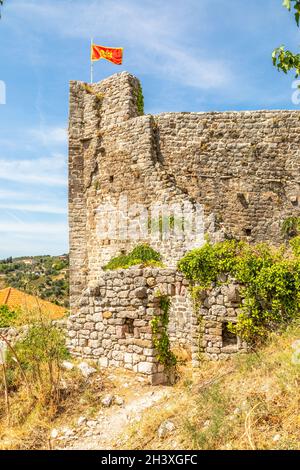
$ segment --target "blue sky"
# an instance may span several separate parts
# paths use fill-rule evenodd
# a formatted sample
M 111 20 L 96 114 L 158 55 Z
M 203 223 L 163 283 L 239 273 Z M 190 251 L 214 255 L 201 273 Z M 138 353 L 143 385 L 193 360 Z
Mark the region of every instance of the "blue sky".
M 196 111 L 256 109 L 298 109 L 291 101 L 293 77 L 280 74 L 272 67 L 270 58 L 273 48 L 283 43 L 295 51 L 300 44 L 300 35 L 291 15 L 281 6 L 282 0 L 142 0 L 6 0 L 0 23 L 0 80 L 6 83 L 6 105 L 0 105 L 0 257 L 43 254 L 59 254 L 68 250 L 67 204 L 67 153 L 68 83 L 70 79 L 89 81 L 89 43 L 91 35 L 98 44 L 124 47 L 124 65 L 120 67 L 104 61 L 95 64 L 95 80 L 100 80 L 114 73 L 126 70 L 138 76 L 142 82 L 145 98 L 145 110 L 148 114 L 169 111 Z

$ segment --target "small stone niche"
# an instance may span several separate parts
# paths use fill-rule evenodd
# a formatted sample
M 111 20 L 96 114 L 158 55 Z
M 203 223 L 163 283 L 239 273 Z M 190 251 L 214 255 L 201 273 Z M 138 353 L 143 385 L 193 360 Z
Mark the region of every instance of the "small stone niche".
M 131 318 L 125 318 L 124 329 L 124 333 L 128 335 L 133 336 L 134 334 L 134 320 Z
M 245 228 L 244 230 L 244 234 L 248 237 L 250 237 L 252 234 L 252 229 L 250 228 Z
M 237 336 L 228 329 L 228 325 L 230 325 L 226 322 L 225 322 L 223 323 L 222 324 L 222 348 L 233 347 L 237 346 L 238 342 Z

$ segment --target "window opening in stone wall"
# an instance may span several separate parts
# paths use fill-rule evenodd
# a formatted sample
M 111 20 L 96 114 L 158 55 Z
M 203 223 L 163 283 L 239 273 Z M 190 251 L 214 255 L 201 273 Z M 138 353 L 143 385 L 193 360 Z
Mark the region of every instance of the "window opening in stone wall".
M 228 329 L 228 322 L 227 324 L 226 322 L 222 324 L 222 347 L 230 346 L 234 346 L 237 345 L 237 336 Z
M 134 334 L 134 320 L 130 318 L 125 318 L 125 333 L 132 335 Z
M 112 175 L 110 175 L 109 178 L 110 183 L 113 183 L 114 181 L 114 176 Z
M 252 232 L 253 231 L 249 228 L 245 228 L 247 229 L 244 229 L 244 232 L 246 236 L 251 236 Z

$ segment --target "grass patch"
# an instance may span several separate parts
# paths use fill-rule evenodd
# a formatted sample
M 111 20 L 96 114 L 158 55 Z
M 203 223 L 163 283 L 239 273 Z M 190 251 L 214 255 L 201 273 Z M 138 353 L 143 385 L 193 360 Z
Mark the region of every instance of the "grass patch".
M 102 269 L 106 270 L 127 269 L 133 266 L 140 265 L 144 267 L 150 266 L 157 267 L 163 267 L 161 260 L 161 255 L 149 246 L 150 245 L 139 245 L 133 249 L 130 253 L 120 255 L 111 259 Z
M 300 450 L 300 414 L 299 410 L 300 390 L 300 364 L 294 364 L 292 360 L 294 342 L 300 339 L 300 323 L 296 320 L 284 333 L 271 333 L 267 342 L 258 354 L 241 355 L 222 363 L 203 362 L 200 370 L 181 369 L 181 381 L 172 388 L 172 395 L 145 412 L 140 421 L 129 428 L 121 443 L 121 449 L 211 450 Z M 167 419 L 172 420 L 175 425 L 175 431 L 163 439 L 158 438 L 157 431 L 161 423 Z

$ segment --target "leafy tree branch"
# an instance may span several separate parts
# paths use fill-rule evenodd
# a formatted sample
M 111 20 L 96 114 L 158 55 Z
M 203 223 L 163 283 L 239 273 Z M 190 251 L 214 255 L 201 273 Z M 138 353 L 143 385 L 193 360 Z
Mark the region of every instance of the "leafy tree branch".
M 294 70 L 297 78 L 300 74 L 300 53 L 296 54 L 288 50 L 286 50 L 284 44 L 274 50 L 272 54 L 273 65 L 280 71 L 282 71 L 286 74 L 290 71 Z M 291 12 L 293 10 L 295 18 L 296 23 L 299 28 L 300 24 L 300 0 L 283 0 L 283 6 Z

